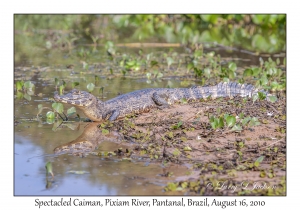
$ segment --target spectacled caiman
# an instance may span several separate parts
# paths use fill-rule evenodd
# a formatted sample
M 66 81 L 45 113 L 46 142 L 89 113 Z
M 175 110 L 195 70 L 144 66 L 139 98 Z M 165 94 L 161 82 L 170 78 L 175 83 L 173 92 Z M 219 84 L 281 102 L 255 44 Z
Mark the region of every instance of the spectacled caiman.
M 268 101 L 271 94 L 263 90 L 258 90 L 252 85 L 248 84 L 246 85 L 233 82 L 225 83 L 227 82 L 222 82 L 214 86 L 196 86 L 189 88 L 152 88 L 139 90 L 124 94 L 103 102 L 93 95 L 85 91 L 81 91 L 74 89 L 64 95 L 59 95 L 55 91 L 54 97 L 55 101 L 74 105 L 77 108 L 81 109 L 88 118 L 93 121 L 102 121 L 106 119 L 113 121 L 124 117 L 129 114 L 148 112 L 151 108 L 156 107 L 161 108 L 168 107 L 178 101 L 185 99 L 188 101 L 193 100 L 201 99 L 201 98 L 205 99 L 210 96 L 211 98 L 240 96 L 243 97 L 251 97 L 261 92 L 265 94 Z

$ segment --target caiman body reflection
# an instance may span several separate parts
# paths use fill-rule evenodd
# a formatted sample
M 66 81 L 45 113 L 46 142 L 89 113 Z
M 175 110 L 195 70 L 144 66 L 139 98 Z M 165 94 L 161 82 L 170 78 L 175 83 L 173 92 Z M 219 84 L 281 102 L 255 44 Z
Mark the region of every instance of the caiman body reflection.
M 115 141 L 115 142 L 119 141 L 119 142 L 123 139 L 122 135 L 115 131 L 110 131 L 110 133 L 108 134 L 103 134 L 101 129 L 98 127 L 99 123 L 91 123 L 86 126 L 83 133 L 80 136 L 74 140 L 59 146 L 54 149 L 54 153 L 59 155 L 64 154 L 71 154 L 75 156 L 85 156 L 90 152 L 94 151 L 98 146 L 101 142 L 106 141 Z

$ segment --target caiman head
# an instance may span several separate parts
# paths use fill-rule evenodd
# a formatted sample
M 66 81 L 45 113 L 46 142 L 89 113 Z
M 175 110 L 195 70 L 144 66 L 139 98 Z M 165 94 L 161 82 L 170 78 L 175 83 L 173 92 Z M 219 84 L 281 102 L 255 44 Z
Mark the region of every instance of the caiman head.
M 75 105 L 77 107 L 82 108 L 87 107 L 93 103 L 95 99 L 95 96 L 85 91 L 81 91 L 76 89 L 73 89 L 68 93 L 64 95 L 58 95 L 57 90 L 54 95 L 54 99 L 59 102 Z
M 64 95 L 58 95 L 57 91 L 54 93 L 54 97 L 55 101 L 73 105 L 77 108 L 81 109 L 87 117 L 94 121 L 100 121 L 101 119 L 101 113 L 99 113 L 103 107 L 101 107 L 102 103 L 102 101 L 98 100 L 95 96 L 85 91 L 81 91 L 76 89 L 73 89 L 68 93 Z

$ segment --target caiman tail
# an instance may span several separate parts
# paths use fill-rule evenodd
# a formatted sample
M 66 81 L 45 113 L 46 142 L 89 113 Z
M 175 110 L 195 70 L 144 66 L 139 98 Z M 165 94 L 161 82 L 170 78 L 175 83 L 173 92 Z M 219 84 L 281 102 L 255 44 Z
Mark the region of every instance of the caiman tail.
M 264 93 L 266 95 L 266 99 L 269 100 L 269 96 L 272 96 L 267 91 L 256 89 L 253 85 L 247 84 L 241 84 L 233 82 L 225 83 L 227 82 L 222 82 L 214 86 L 195 86 L 191 88 L 179 88 L 173 93 L 171 98 L 173 99 L 172 102 L 177 101 L 183 99 L 190 100 L 194 99 L 194 100 L 203 98 L 204 99 L 208 98 L 209 97 L 213 98 L 224 97 L 231 97 L 236 96 L 247 97 L 251 97 L 254 95 L 258 94 L 258 92 Z

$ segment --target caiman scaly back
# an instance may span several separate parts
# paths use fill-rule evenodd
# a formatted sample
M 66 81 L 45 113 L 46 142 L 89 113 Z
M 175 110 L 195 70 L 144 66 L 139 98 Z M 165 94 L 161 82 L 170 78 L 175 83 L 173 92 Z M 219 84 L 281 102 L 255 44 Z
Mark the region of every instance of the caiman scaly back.
M 77 108 L 81 109 L 87 117 L 93 121 L 102 121 L 107 119 L 113 121 L 122 118 L 131 113 L 140 113 L 147 112 L 154 107 L 167 107 L 182 99 L 186 99 L 187 101 L 207 98 L 228 97 L 238 96 L 245 97 L 251 97 L 259 92 L 265 93 L 267 101 L 269 98 L 270 94 L 263 90 L 258 90 L 252 85 L 248 84 L 248 85 L 231 82 L 228 83 L 222 82 L 214 86 L 197 86 L 189 88 L 152 88 L 139 90 L 124 94 L 104 102 L 100 100 L 91 94 L 85 91 L 80 91 L 75 89 L 64 95 L 59 95 L 55 92 L 54 98 L 56 101 L 73 105 Z

